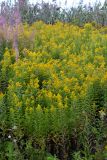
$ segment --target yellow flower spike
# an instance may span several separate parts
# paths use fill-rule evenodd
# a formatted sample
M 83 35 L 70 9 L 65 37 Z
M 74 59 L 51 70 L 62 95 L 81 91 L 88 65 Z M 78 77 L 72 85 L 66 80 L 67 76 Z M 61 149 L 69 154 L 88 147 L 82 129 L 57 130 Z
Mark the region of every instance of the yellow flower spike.
M 10 112 L 13 113 L 14 113 L 14 109 L 12 108 L 10 108 Z
M 50 110 L 52 112 L 56 111 L 55 110 L 55 108 L 52 104 Z
M 30 105 L 30 100 L 31 99 L 27 98 L 25 103 L 27 107 L 28 106 Z
M 76 95 L 74 91 L 72 91 L 71 96 L 72 99 L 75 100 L 77 99 Z
M 80 79 L 83 80 L 84 80 L 85 77 L 84 74 L 80 74 Z
M 60 94 L 58 92 L 57 97 L 58 102 L 62 101 L 62 98 Z
M 42 111 L 42 108 L 40 104 L 39 103 L 36 109 L 38 112 Z
M 81 90 L 80 95 L 81 98 L 84 98 L 86 94 L 86 91 L 85 90 Z
M 0 93 L 0 97 L 4 97 L 4 95 L 1 91 Z
M 68 107 L 67 103 L 66 105 L 65 103 L 64 108 L 67 109 Z
M 70 92 L 69 88 L 66 86 L 65 85 L 64 90 L 67 94 L 68 93 Z
M 21 108 L 22 106 L 22 102 L 17 102 L 16 107 Z
M 101 81 L 101 83 L 103 83 L 107 81 L 107 71 L 102 78 Z
M 22 86 L 20 82 L 16 82 L 16 87 L 22 87 Z
M 39 86 L 38 81 L 35 81 L 34 84 L 34 88 L 39 88 Z
M 29 109 L 30 113 L 34 112 L 33 111 L 33 108 L 31 106 Z
M 105 147 L 105 150 L 107 150 L 107 144 Z
M 26 107 L 26 112 L 28 112 L 29 111 L 29 107 Z
M 62 103 L 60 101 L 58 104 L 58 108 L 61 109 L 65 108 L 64 107 Z
M 95 53 L 98 53 L 96 54 L 101 53 L 102 53 L 103 49 L 103 48 L 100 47 L 95 49 Z
M 52 98 L 53 96 L 51 91 L 50 90 L 47 94 L 49 98 Z
M 17 70 L 16 73 L 16 77 L 21 77 L 22 76 L 20 72 L 20 71 Z

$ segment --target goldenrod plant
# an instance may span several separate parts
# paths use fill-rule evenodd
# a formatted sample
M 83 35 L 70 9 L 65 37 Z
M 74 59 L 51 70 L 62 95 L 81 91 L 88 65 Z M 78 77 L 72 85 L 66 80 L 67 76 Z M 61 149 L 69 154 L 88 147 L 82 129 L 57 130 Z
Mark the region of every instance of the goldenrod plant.
M 58 22 L 53 25 L 44 23 L 41 21 L 35 23 L 30 26 L 27 24 L 23 24 L 23 32 L 19 32 L 17 37 L 19 50 L 20 52 L 18 60 L 15 60 L 15 52 L 12 48 L 12 46 L 6 48 L 0 62 L 0 138 L 0 159 L 3 160 L 8 159 L 13 160 L 18 159 L 22 160 L 27 159 L 31 160 L 35 159 L 40 160 L 58 159 L 65 160 L 70 159 L 79 160 L 103 160 L 107 158 L 106 150 L 107 142 L 107 39 L 106 28 L 97 29 L 92 25 L 94 24 L 86 23 L 83 28 L 69 24 L 65 24 Z M 49 154 L 50 154 L 57 158 L 52 158 Z

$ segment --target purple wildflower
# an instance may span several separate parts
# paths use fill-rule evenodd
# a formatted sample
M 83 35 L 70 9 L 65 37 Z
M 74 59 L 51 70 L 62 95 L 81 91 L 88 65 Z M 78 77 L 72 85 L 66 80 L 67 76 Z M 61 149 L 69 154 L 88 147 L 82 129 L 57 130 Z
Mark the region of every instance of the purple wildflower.
M 2 30 L 3 35 L 6 41 L 10 40 L 11 42 L 12 40 L 12 45 L 14 50 L 16 54 L 16 59 L 17 61 L 19 56 L 18 43 L 18 38 L 19 30 L 18 32 L 19 26 L 21 23 L 21 18 L 19 9 L 19 1 L 21 5 L 22 4 L 24 4 L 21 2 L 25 2 L 23 0 L 19 0 L 18 2 L 15 2 L 15 5 L 11 7 L 7 4 L 9 3 L 2 2 L 1 6 L 0 21 L 0 27 Z
M 2 16 L 0 16 L 0 26 L 4 26 L 6 23 L 6 19 Z

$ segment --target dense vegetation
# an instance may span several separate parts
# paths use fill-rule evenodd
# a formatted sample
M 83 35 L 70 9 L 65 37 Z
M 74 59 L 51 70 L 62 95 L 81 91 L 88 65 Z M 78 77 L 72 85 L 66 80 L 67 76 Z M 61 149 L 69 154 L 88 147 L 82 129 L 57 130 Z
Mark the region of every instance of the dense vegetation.
M 16 159 L 21 160 L 27 159 L 32 160 L 43 160 L 47 159 L 50 160 L 58 158 L 62 160 L 105 160 L 107 157 L 107 84 L 107 27 L 103 28 L 97 29 L 90 24 L 87 24 L 82 28 L 68 24 L 64 24 L 59 22 L 54 25 L 45 24 L 42 22 L 37 22 L 30 26 L 28 25 L 18 26 L 21 30 L 17 33 L 17 37 L 19 52 L 19 56 L 16 60 L 16 50 L 12 46 L 12 37 L 7 41 L 3 40 L 0 49 L 1 57 L 0 66 L 0 159 L 3 160 L 7 159 L 12 160 Z M 51 155 L 55 156 L 57 157 L 53 159 Z M 23 28 L 23 32 L 21 32 L 22 26 Z M 6 45 L 8 48 L 4 49 Z
M 55 0 L 51 4 L 43 2 L 40 4 L 31 5 L 27 0 L 18 0 L 13 4 L 9 0 L 6 4 L 4 1 L 1 5 L 0 16 L 0 160 L 59 160 L 107 160 L 107 26 L 107 5 L 106 0 L 102 7 L 98 2 L 93 6 L 83 6 L 82 0 L 77 8 L 63 9 L 58 6 Z

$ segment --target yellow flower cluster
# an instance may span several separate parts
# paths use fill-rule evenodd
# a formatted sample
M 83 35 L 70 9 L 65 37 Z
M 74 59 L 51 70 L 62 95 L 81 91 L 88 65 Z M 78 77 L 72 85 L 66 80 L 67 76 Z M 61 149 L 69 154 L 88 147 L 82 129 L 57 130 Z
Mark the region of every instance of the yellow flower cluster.
M 102 30 L 97 30 L 93 28 L 91 24 L 87 24 L 82 28 L 68 24 L 63 24 L 59 22 L 54 25 L 47 25 L 41 22 L 37 22 L 31 26 L 24 26 L 24 33 L 20 34 L 19 41 L 19 48 L 21 51 L 21 55 L 19 60 L 13 64 L 11 62 L 11 56 L 7 51 L 4 55 L 4 59 L 2 62 L 2 71 L 4 72 L 5 68 L 10 65 L 11 74 L 11 78 L 9 82 L 8 89 L 8 93 L 10 104 L 15 108 L 20 107 L 27 108 L 27 110 L 32 111 L 31 107 L 32 108 L 37 108 L 37 112 L 43 109 L 50 109 L 50 111 L 54 112 L 56 108 L 63 109 L 69 107 L 75 103 L 79 100 L 84 100 L 89 88 L 98 80 L 102 87 L 106 84 L 107 80 L 107 62 L 106 58 L 107 44 L 106 46 L 107 39 L 107 35 L 102 34 Z M 27 46 L 20 42 L 25 39 L 27 40 Z M 32 38 L 31 41 L 32 42 L 28 41 L 29 37 Z M 35 32 L 32 36 L 32 29 Z

